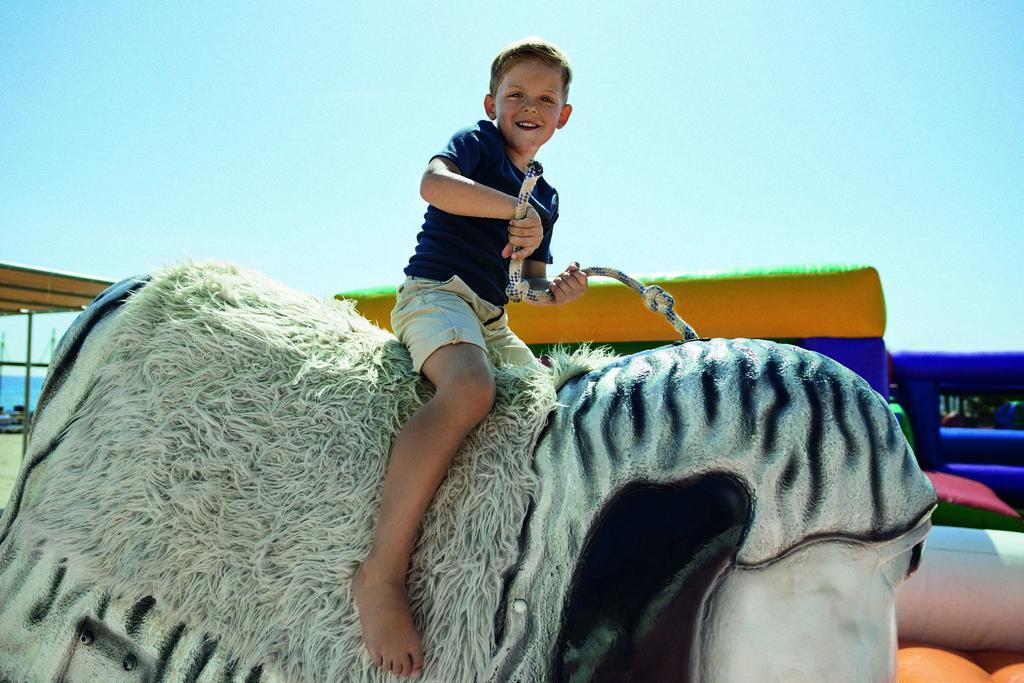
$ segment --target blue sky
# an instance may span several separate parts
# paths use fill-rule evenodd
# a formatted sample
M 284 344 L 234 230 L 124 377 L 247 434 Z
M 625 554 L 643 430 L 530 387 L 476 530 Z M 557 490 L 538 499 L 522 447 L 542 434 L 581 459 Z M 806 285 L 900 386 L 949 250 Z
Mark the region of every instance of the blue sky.
M 385 3 L 116 2 L 44 3 L 9 0 L 0 6 L 0 259 L 120 279 L 189 257 L 231 260 L 318 296 L 399 281 L 425 208 L 417 187 L 425 163 L 455 129 L 481 118 L 490 60 L 504 43 L 534 33 L 565 48 L 575 65 L 572 121 L 540 152 L 547 176 L 560 191 L 562 211 L 553 246 L 557 266 L 569 261 L 614 266 L 635 274 L 830 263 L 868 263 L 880 270 L 888 306 L 887 342 L 895 349 L 1024 349 L 1024 2 L 706 2 L 469 4 Z M 63 330 L 68 316 L 37 317 L 35 356 L 45 356 L 51 329 Z M 23 358 L 23 320 L 6 319 L 7 357 Z

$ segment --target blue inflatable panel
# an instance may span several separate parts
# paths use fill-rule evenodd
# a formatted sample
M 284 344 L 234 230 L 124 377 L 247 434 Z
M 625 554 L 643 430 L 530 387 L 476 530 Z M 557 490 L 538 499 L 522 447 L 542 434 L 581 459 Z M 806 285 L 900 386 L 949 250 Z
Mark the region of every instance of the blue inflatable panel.
M 1019 507 L 1024 505 L 1024 468 L 1000 465 L 986 465 L 963 463 L 951 463 L 940 467 L 939 471 L 975 480 L 985 484 L 998 493 L 1001 498 L 1010 504 Z
M 995 414 L 995 427 L 998 429 L 1009 429 L 1024 430 L 1024 401 L 1009 401 L 998 408 Z
M 886 350 L 882 338 L 837 338 L 815 337 L 803 339 L 801 345 L 805 348 L 825 355 L 839 362 L 868 381 L 869 385 L 888 401 L 889 395 L 889 385 Z
M 1024 431 L 945 427 L 940 427 L 940 452 L 943 460 L 949 463 L 966 463 L 1012 465 L 1024 468 Z
M 961 384 L 971 386 L 1011 387 L 1010 386 L 1024 387 L 1024 352 L 957 353 L 953 352 L 893 352 L 894 375 L 897 382 L 912 380 L 927 380 L 945 384 Z
M 1020 442 L 1004 430 L 995 431 L 998 436 L 982 434 L 983 430 L 940 431 L 939 396 L 945 392 L 1015 394 L 1024 391 L 1024 352 L 957 353 L 953 352 L 897 352 L 892 355 L 893 378 L 898 386 L 898 401 L 908 413 L 915 439 L 915 453 L 922 467 L 974 479 L 986 484 L 1005 500 L 1016 505 L 1024 505 L 1024 459 Z

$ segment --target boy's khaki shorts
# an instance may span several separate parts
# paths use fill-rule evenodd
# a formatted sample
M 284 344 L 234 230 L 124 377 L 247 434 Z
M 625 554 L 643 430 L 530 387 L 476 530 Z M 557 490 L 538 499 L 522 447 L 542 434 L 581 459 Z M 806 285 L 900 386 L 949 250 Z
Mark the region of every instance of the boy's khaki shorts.
M 458 276 L 443 282 L 419 277 L 408 277 L 398 291 L 396 303 L 391 315 L 392 328 L 397 337 L 410 351 L 415 371 L 420 372 L 424 362 L 436 349 L 449 344 L 470 343 L 495 353 L 506 363 L 525 365 L 539 362 L 528 347 L 508 328 L 506 310 L 479 298 Z

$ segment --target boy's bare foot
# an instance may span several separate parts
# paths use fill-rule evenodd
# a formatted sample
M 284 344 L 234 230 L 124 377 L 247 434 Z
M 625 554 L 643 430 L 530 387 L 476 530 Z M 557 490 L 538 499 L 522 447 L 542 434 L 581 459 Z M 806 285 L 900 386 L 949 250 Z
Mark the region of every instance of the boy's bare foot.
M 404 576 L 397 581 L 378 577 L 367 571 L 365 564 L 357 570 L 352 580 L 352 591 L 360 621 L 364 642 L 370 654 L 371 660 L 380 668 L 402 677 L 418 677 L 422 674 L 423 664 L 422 643 L 412 617 L 404 584 Z

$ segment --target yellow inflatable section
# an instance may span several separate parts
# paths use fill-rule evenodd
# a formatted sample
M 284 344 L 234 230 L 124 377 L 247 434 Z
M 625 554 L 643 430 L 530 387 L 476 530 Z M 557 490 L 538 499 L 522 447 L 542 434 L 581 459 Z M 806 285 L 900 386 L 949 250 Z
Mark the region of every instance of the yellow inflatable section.
M 675 298 L 675 312 L 691 324 L 702 337 L 798 338 L 813 337 L 883 337 L 885 326 L 885 306 L 879 274 L 873 267 L 830 265 L 795 268 L 718 273 L 700 273 L 637 277 L 644 285 L 659 284 Z M 592 278 L 590 291 L 582 298 L 566 306 L 546 307 L 510 303 L 508 307 L 511 328 L 528 344 L 590 342 L 672 341 L 680 337 L 661 316 L 646 309 L 640 297 L 625 285 L 602 278 Z M 390 328 L 390 311 L 394 304 L 396 287 L 339 293 L 336 298 L 353 298 L 360 313 L 381 327 Z

